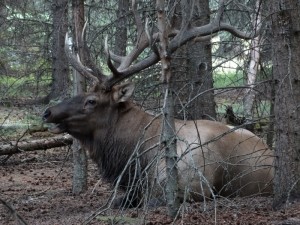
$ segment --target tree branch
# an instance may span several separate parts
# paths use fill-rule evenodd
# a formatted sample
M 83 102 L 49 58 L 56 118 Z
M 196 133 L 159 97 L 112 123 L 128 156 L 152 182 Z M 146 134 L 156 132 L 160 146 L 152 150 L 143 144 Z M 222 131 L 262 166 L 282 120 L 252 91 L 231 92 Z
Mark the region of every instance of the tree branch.
M 62 135 L 43 139 L 24 141 L 19 142 L 13 141 L 9 144 L 0 144 L 0 155 L 6 155 L 20 153 L 26 151 L 44 150 L 52 148 L 65 146 L 70 145 L 72 144 L 73 140 L 71 136 L 69 135 L 60 136 Z

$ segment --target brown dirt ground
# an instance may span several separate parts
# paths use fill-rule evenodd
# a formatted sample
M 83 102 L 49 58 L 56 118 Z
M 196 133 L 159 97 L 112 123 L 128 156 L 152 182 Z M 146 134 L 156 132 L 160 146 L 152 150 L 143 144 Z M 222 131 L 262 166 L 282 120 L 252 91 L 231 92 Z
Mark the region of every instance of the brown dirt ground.
M 89 161 L 89 172 L 88 183 L 89 187 L 87 192 L 76 196 L 71 193 L 72 187 L 72 158 L 70 152 L 66 149 L 58 148 L 45 151 L 39 151 L 14 155 L 4 164 L 0 164 L 0 198 L 4 200 L 14 208 L 17 213 L 21 215 L 28 224 L 33 225 L 61 225 L 82 224 L 86 222 L 89 216 L 105 204 L 112 190 L 109 184 L 102 181 L 94 164 Z M 212 201 L 207 203 L 206 209 L 204 212 L 204 203 L 200 203 L 186 204 L 181 211 L 181 217 L 174 221 L 167 216 L 166 208 L 162 207 L 146 211 L 142 209 L 131 209 L 120 211 L 110 209 L 102 213 L 100 218 L 92 220 L 91 224 L 198 224 L 270 224 L 277 225 L 300 224 L 300 202 L 294 202 L 287 204 L 285 208 L 274 212 L 271 207 L 272 203 L 272 198 L 254 197 L 252 198 L 218 199 L 215 203 Z M 15 224 L 20 224 L 4 205 L 0 203 L 0 224 L 6 225 Z

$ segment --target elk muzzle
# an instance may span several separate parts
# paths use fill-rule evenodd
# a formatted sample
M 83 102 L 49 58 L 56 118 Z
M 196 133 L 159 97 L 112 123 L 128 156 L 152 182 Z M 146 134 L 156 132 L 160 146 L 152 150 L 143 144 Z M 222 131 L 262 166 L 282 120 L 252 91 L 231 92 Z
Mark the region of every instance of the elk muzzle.
M 68 129 L 66 129 L 66 124 L 61 121 L 54 121 L 54 119 L 51 111 L 49 107 L 48 109 L 46 109 L 42 117 L 43 121 L 46 123 L 52 123 L 52 127 L 51 125 L 49 129 L 48 129 L 50 133 L 59 134 L 64 132 Z

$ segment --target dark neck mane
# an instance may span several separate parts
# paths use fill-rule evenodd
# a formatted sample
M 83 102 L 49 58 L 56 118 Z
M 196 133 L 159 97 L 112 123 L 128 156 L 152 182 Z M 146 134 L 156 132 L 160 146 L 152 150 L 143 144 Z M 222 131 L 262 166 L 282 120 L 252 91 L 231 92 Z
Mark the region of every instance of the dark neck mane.
M 99 169 L 104 178 L 111 182 L 115 182 L 118 178 L 124 169 L 128 162 L 136 146 L 138 140 L 142 132 L 133 127 L 126 125 L 128 129 L 126 133 L 121 135 L 118 131 L 124 129 L 124 127 L 117 125 L 118 120 L 111 118 L 110 123 L 107 127 L 109 128 L 104 132 L 100 132 L 96 134 L 86 137 L 77 137 L 81 142 L 84 147 L 88 150 L 93 161 L 97 163 Z M 132 182 L 130 180 L 134 174 L 139 174 L 147 165 L 147 154 L 145 154 L 139 158 L 140 162 L 137 164 L 140 165 L 138 173 L 134 173 L 136 166 L 136 160 L 132 160 L 133 162 L 128 166 L 126 171 L 121 180 L 121 185 L 125 185 Z M 125 114 L 122 118 L 126 117 L 126 122 L 130 119 L 136 120 L 136 117 L 134 117 L 134 112 L 128 112 L 133 111 L 137 112 L 139 110 L 136 106 L 132 105 L 132 108 L 123 108 L 123 112 L 126 114 L 133 115 L 132 118 L 127 118 Z M 145 123 L 138 122 L 140 127 L 144 128 Z M 143 151 L 143 147 L 139 149 L 139 152 Z M 122 117 L 118 114 L 118 119 Z

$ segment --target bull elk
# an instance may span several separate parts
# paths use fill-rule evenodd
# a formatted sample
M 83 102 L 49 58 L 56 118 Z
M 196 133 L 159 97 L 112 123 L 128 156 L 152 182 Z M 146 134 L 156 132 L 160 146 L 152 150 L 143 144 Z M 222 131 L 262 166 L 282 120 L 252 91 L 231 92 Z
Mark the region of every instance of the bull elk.
M 88 151 L 91 157 L 97 164 L 103 176 L 111 182 L 115 182 L 122 174 L 119 185 L 125 189 L 130 189 L 121 204 L 135 206 L 150 196 L 150 191 L 154 197 L 163 199 L 164 185 L 166 174 L 164 156 L 164 149 L 160 149 L 161 118 L 148 114 L 130 100 L 135 86 L 131 83 L 116 84 L 129 75 L 136 72 L 130 67 L 126 70 L 120 72 L 109 63 L 113 75 L 107 76 L 101 73 L 99 69 L 88 69 L 65 47 L 72 66 L 83 74 L 93 78 L 96 83 L 90 91 L 67 100 L 47 109 L 43 115 L 44 122 L 56 124 L 50 131 L 54 133 L 61 133 L 66 132 L 79 140 L 84 148 Z M 204 197 L 210 197 L 213 191 L 223 195 L 234 195 L 247 196 L 255 194 L 268 194 L 272 193 L 273 161 L 273 153 L 260 138 L 251 132 L 244 129 L 231 129 L 222 123 L 206 120 L 187 121 L 183 120 L 175 120 L 177 144 L 179 183 L 178 193 L 181 199 L 200 200 Z M 91 68 L 97 68 L 93 64 Z
M 127 191 L 122 201 L 117 202 L 125 206 L 137 206 L 141 202 L 151 198 L 164 199 L 164 189 L 166 178 L 166 167 L 164 157 L 164 150 L 160 144 L 160 137 L 162 128 L 161 117 L 148 114 L 130 99 L 134 91 L 134 85 L 130 83 L 120 83 L 126 78 L 156 63 L 160 59 L 155 46 L 151 41 L 157 40 L 157 34 L 150 35 L 141 25 L 141 20 L 135 10 L 134 11 L 138 32 L 137 44 L 127 56 L 118 56 L 109 51 L 106 43 L 107 63 L 113 75 L 107 76 L 92 62 L 88 49 L 85 48 L 86 57 L 85 65 L 70 51 L 66 41 L 65 50 L 71 64 L 78 72 L 94 81 L 94 85 L 89 92 L 78 95 L 47 109 L 43 115 L 44 122 L 56 124 L 50 131 L 54 133 L 61 133 L 66 132 L 78 139 L 98 166 L 104 178 L 113 183 L 117 181 L 120 186 Z M 187 121 L 183 120 L 175 120 L 178 162 L 177 160 L 179 180 L 178 194 L 181 199 L 198 201 L 215 193 L 227 196 L 235 195 L 246 196 L 257 194 L 272 194 L 273 162 L 273 153 L 259 137 L 246 129 L 233 129 L 219 122 L 206 120 Z M 176 48 L 191 39 L 194 35 L 203 36 L 224 30 L 246 38 L 244 34 L 219 21 L 221 17 L 224 7 L 220 7 L 218 14 L 214 20 L 202 29 L 189 26 L 179 31 L 174 29 L 173 38 L 170 42 L 170 53 L 174 52 Z M 148 57 L 132 65 L 132 63 L 147 46 L 151 46 L 153 51 Z M 118 69 L 114 67 L 111 60 L 117 61 L 119 65 Z M 82 36 L 80 41 L 84 41 Z

